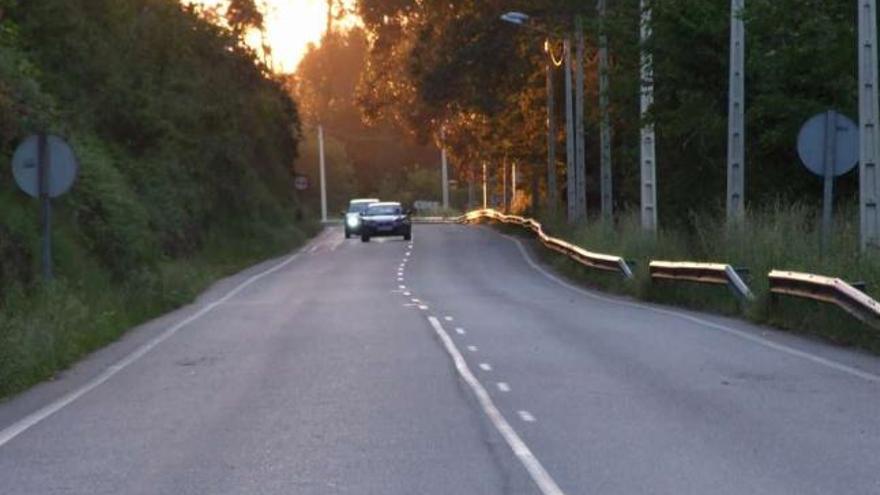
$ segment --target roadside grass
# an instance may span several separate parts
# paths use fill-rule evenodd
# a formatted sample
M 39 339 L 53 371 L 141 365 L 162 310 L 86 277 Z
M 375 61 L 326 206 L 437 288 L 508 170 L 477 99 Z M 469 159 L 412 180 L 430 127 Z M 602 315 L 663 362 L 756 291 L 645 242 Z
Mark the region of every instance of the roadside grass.
M 271 233 L 214 232 L 198 254 L 187 258 L 163 261 L 130 274 L 122 280 L 117 280 L 82 253 L 66 253 L 75 258 L 75 263 L 64 277 L 47 284 L 37 284 L 31 289 L 11 288 L 6 291 L 0 316 L 0 400 L 7 398 L 41 381 L 51 378 L 87 354 L 117 339 L 129 329 L 162 314 L 191 302 L 213 282 L 265 259 L 285 253 L 298 246 L 317 231 L 316 224 L 291 225 L 274 228 Z
M 880 257 L 875 253 L 860 255 L 858 240 L 858 216 L 853 206 L 846 206 L 836 215 L 833 238 L 824 253 L 819 247 L 818 212 L 804 205 L 787 205 L 777 204 L 763 210 L 749 212 L 741 225 L 730 230 L 719 220 L 723 216 L 695 215 L 685 221 L 687 227 L 659 230 L 656 235 L 642 231 L 637 214 L 624 214 L 613 223 L 597 221 L 571 226 L 557 218 L 540 218 L 546 232 L 592 251 L 621 256 L 633 263 L 635 280 L 626 281 L 618 275 L 588 269 L 566 257 L 546 249 L 537 249 L 545 261 L 569 278 L 591 287 L 648 301 L 679 306 L 748 319 L 753 322 L 808 335 L 843 346 L 854 346 L 880 355 L 880 332 L 833 305 L 769 294 L 767 274 L 773 269 L 807 272 L 840 278 L 849 282 L 866 282 L 868 294 L 876 299 L 880 294 Z M 739 301 L 727 287 L 668 281 L 652 282 L 648 273 L 650 260 L 716 262 L 749 269 L 747 282 L 757 298 L 752 304 Z M 522 229 L 504 226 L 506 232 L 529 236 Z

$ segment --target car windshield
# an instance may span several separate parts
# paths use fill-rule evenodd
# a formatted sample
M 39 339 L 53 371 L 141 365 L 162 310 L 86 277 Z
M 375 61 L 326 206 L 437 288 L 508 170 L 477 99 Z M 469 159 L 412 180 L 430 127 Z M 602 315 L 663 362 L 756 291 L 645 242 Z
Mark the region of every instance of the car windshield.
M 371 206 L 366 210 L 366 215 L 370 216 L 385 215 L 401 215 L 401 207 L 394 205 L 378 205 L 376 206 Z
M 371 203 L 365 202 L 355 203 L 350 204 L 348 211 L 350 213 L 362 213 L 366 212 L 368 208 Z

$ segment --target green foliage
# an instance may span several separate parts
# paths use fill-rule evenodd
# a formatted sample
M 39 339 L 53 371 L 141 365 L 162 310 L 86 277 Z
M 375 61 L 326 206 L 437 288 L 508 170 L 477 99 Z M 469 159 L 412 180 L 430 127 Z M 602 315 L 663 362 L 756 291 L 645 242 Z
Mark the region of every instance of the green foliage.
M 637 215 L 625 215 L 614 225 L 598 223 L 571 228 L 562 222 L 550 219 L 546 224 L 553 233 L 590 250 L 619 255 L 635 263 L 636 279 L 631 282 L 622 281 L 619 276 L 589 271 L 560 256 L 548 255 L 548 259 L 565 272 L 598 287 L 652 301 L 681 305 L 744 317 L 755 321 L 814 335 L 840 344 L 858 346 L 880 353 L 880 333 L 838 309 L 819 303 L 782 297 L 770 297 L 766 275 L 773 269 L 799 271 L 837 277 L 852 282 L 866 282 L 869 295 L 880 298 L 880 260 L 872 256 L 849 256 L 840 254 L 857 252 L 858 230 L 852 205 L 836 214 L 834 239 L 824 254 L 819 248 L 818 219 L 813 209 L 802 204 L 786 205 L 777 203 L 759 211 L 749 211 L 741 230 L 731 232 L 711 214 L 694 215 L 689 222 L 696 227 L 691 231 L 664 229 L 654 236 L 641 230 Z M 758 298 L 754 304 L 741 304 L 727 288 L 669 282 L 652 282 L 646 270 L 650 260 L 718 262 L 749 269 L 748 284 Z
M 81 172 L 71 192 L 54 201 L 53 245 L 56 282 L 43 285 L 38 279 L 40 238 L 37 203 L 16 189 L 7 166 L 0 171 L 0 398 L 46 377 L 141 321 L 188 301 L 211 280 L 295 245 L 309 232 L 293 190 L 292 171 L 301 132 L 298 111 L 281 81 L 272 75 L 243 41 L 246 29 L 259 28 L 259 11 L 250 10 L 253 1 L 236 2 L 227 28 L 207 21 L 200 12 L 175 0 L 51 0 L 32 2 L 0 0 L 0 161 L 8 163 L 15 145 L 30 132 L 48 131 L 64 135 L 76 150 Z

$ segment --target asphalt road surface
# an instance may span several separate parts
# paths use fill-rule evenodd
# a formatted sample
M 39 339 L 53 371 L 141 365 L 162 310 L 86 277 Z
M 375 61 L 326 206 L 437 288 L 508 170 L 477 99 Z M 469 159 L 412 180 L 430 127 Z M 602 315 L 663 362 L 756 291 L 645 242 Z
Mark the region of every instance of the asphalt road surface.
M 393 239 L 343 241 L 340 228 L 329 229 L 295 255 L 267 262 L 215 285 L 194 304 L 141 327 L 58 377 L 0 405 L 0 494 L 812 494 L 880 494 L 880 359 L 714 316 L 633 302 L 573 287 L 543 268 L 520 243 L 483 227 L 416 226 L 413 244 Z

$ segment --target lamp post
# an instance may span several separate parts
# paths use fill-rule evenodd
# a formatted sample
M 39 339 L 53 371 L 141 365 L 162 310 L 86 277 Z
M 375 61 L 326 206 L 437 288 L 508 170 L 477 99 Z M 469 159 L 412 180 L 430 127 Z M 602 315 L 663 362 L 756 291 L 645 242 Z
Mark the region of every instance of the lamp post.
M 578 189 L 585 187 L 583 156 L 578 157 L 576 148 L 574 104 L 572 100 L 572 67 L 571 41 L 567 38 L 563 41 L 566 100 L 566 147 L 567 217 L 570 222 L 577 220 L 579 212 L 585 215 L 585 193 Z M 554 66 L 558 66 L 553 58 L 549 42 L 550 32 L 528 24 L 530 16 L 521 12 L 508 12 L 501 16 L 501 20 L 544 34 L 549 39 L 545 43 L 545 49 L 548 53 L 546 84 L 547 88 L 548 136 L 547 186 L 548 190 L 547 200 L 548 210 L 555 211 L 557 207 L 556 144 L 555 111 L 552 72 Z M 579 102 L 583 103 L 583 90 L 581 86 Z M 582 139 L 580 148 L 584 148 Z M 581 106 L 580 115 L 584 111 Z M 583 197 L 583 202 L 579 201 Z M 581 203 L 584 207 L 580 208 Z

